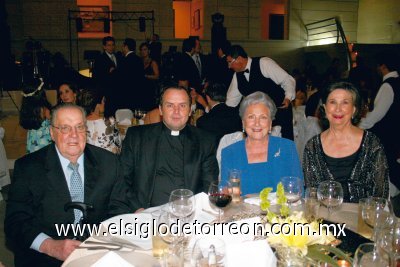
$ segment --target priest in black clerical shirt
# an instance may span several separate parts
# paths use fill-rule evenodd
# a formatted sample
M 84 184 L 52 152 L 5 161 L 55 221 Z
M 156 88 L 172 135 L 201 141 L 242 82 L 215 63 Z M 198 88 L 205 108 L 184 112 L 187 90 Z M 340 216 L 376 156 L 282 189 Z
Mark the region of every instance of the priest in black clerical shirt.
M 190 114 L 190 94 L 185 88 L 175 86 L 165 88 L 162 93 L 159 109 L 163 119 L 160 123 L 129 128 L 124 141 L 120 158 L 126 183 L 120 185 L 120 198 L 113 201 L 110 208 L 112 215 L 139 211 L 146 208 L 168 203 L 170 192 L 176 189 L 183 188 L 192 190 L 195 194 L 201 192 L 207 192 L 210 182 L 216 180 L 219 172 L 216 157 L 217 138 L 211 134 L 187 124 Z

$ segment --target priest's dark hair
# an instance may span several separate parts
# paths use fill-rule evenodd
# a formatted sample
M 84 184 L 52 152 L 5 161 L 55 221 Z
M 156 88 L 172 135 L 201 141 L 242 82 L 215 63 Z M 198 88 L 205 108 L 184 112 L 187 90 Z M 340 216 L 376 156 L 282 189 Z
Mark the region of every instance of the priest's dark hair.
M 169 82 L 164 84 L 163 85 L 160 92 L 159 101 L 159 103 L 160 107 L 163 103 L 163 99 L 165 92 L 169 89 L 183 90 L 184 91 L 187 93 L 189 100 L 189 104 L 191 99 L 190 92 L 190 91 L 188 88 L 181 86 L 174 82 Z
M 224 52 L 227 54 L 225 55 L 230 56 L 235 59 L 239 57 L 240 55 L 243 58 L 247 58 L 248 56 L 246 52 L 245 51 L 242 46 L 238 45 L 232 45 L 228 50 Z

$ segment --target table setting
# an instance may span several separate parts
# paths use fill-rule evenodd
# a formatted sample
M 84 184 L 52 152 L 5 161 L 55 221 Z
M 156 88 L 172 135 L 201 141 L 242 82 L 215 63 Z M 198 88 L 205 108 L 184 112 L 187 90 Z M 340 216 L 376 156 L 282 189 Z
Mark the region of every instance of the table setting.
M 353 266 L 396 266 L 397 248 L 396 242 L 400 243 L 400 224 L 396 225 L 389 202 L 382 206 L 379 198 L 372 198 L 355 203 L 343 203 L 343 195 L 337 185 L 322 185 L 318 188 L 309 188 L 303 193 L 297 179 L 284 178 L 278 185 L 275 193 L 269 188 L 264 189 L 257 195 L 242 196 L 236 203 L 232 201 L 234 189 L 230 183 L 218 182 L 211 184 L 207 193 L 194 194 L 188 189 L 178 189 L 171 192 L 169 202 L 164 205 L 147 209 L 139 213 L 119 215 L 102 222 L 100 236 L 93 235 L 84 242 L 68 258 L 64 263 L 64 267 L 85 266 L 195 266 L 227 266 L 232 267 L 248 265 L 255 266 Z M 317 227 L 320 223 L 331 224 L 340 224 L 338 229 L 341 236 L 335 237 L 332 233 L 333 229 L 329 228 L 325 235 L 317 236 L 303 236 L 265 235 L 256 225 L 268 226 L 274 224 L 291 224 L 295 222 L 303 223 Z M 191 226 L 190 231 L 183 231 L 185 224 Z

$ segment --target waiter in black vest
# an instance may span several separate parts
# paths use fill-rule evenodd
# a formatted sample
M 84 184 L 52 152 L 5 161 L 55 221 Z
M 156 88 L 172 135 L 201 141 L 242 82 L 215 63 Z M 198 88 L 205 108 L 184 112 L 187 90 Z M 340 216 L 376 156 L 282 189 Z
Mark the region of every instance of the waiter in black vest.
M 228 90 L 226 104 L 235 107 L 240 103 L 242 96 L 246 96 L 254 92 L 259 91 L 266 93 L 273 99 L 278 109 L 273 125 L 280 125 L 282 128 L 282 137 L 293 140 L 293 123 L 292 125 L 293 115 L 291 106 L 291 102 L 295 97 L 295 80 L 273 60 L 267 57 L 255 58 L 250 58 L 241 46 L 237 45 L 233 45 L 227 53 L 227 60 L 229 67 L 235 72 Z

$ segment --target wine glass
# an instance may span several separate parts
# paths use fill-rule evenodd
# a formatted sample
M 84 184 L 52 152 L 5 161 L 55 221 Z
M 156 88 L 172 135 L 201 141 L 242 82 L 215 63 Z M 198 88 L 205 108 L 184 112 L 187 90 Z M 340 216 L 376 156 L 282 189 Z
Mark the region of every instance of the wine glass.
M 355 253 L 353 265 L 355 267 L 386 267 L 390 266 L 390 258 L 388 254 L 388 253 L 383 250 L 379 250 L 374 243 L 365 243 L 360 245 L 359 246 Z
M 170 212 L 177 217 L 181 219 L 185 220 L 194 212 L 195 208 L 195 199 L 194 195 L 192 191 L 188 189 L 175 189 L 177 190 L 173 190 L 170 194 L 169 203 Z
M 208 193 L 209 199 L 210 202 L 217 207 L 219 212 L 218 221 L 221 222 L 221 209 L 229 205 L 229 204 L 232 200 L 232 188 L 230 182 L 225 180 L 221 180 L 220 182 L 216 181 L 212 182 L 209 187 Z
M 284 193 L 287 199 L 288 205 L 289 203 L 289 208 L 291 208 L 291 204 L 296 202 L 300 200 L 302 195 L 303 188 L 303 184 L 300 178 L 298 177 L 291 176 L 281 177 L 281 182 L 284 188 Z
M 375 197 L 368 197 L 370 198 L 360 200 L 361 209 L 363 221 L 370 227 L 373 228 L 373 232 L 372 239 L 376 242 L 377 235 L 380 230 L 389 228 L 393 225 L 395 216 L 394 215 L 392 205 L 390 200 L 385 198 Z
M 327 218 L 329 219 L 331 214 L 332 208 L 335 207 L 339 206 L 342 204 L 344 195 L 342 186 L 339 182 L 328 180 L 329 181 L 324 181 L 319 184 L 317 191 L 317 195 L 318 199 L 323 205 L 327 207 L 328 211 L 328 215 Z

